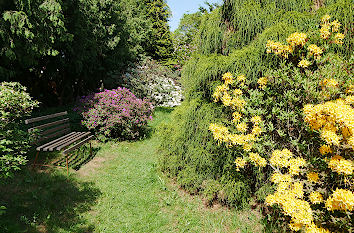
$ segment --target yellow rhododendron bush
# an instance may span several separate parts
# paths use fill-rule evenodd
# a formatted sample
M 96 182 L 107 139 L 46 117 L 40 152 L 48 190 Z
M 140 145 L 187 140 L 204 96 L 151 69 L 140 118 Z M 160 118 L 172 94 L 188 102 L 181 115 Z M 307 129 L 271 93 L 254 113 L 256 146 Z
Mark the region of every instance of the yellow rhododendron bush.
M 288 230 L 308 232 L 353 232 L 352 217 L 354 206 L 353 182 L 354 128 L 354 85 L 352 72 L 354 60 L 344 61 L 338 52 L 345 38 L 340 22 L 331 19 L 329 15 L 322 17 L 319 29 L 307 33 L 301 32 L 294 32 L 283 42 L 269 40 L 265 46 L 265 56 L 280 60 L 279 66 L 271 70 L 260 72 L 258 80 L 248 80 L 247 76 L 241 73 L 225 73 L 215 87 L 212 98 L 215 103 L 222 105 L 227 116 L 227 119 L 217 119 L 208 126 L 213 137 L 218 143 L 242 152 L 240 156 L 235 157 L 235 173 L 243 173 L 248 175 L 249 179 L 254 180 L 254 185 L 260 188 L 267 184 L 273 188 L 263 199 L 258 197 L 258 201 L 263 201 L 263 212 L 275 214 L 278 209 L 281 213 L 276 220 L 286 222 Z

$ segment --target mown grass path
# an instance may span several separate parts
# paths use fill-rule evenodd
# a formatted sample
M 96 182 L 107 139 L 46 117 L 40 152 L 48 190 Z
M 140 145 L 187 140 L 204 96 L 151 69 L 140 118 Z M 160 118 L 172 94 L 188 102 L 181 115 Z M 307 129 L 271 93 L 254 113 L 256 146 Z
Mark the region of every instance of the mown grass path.
M 97 153 L 93 159 L 77 171 L 71 171 L 68 177 L 65 169 L 44 170 L 27 168 L 19 172 L 15 177 L 0 184 L 0 206 L 6 206 L 6 213 L 0 213 L 0 233 L 10 232 L 61 233 L 67 232 L 78 233 L 87 233 L 96 232 L 100 233 L 169 232 L 262 232 L 262 227 L 258 213 L 249 209 L 237 212 L 221 206 L 205 207 L 200 196 L 192 196 L 179 189 L 177 185 L 157 169 L 158 159 L 157 149 L 159 142 L 154 130 L 162 122 L 168 119 L 169 112 L 158 110 L 155 114 L 155 119 L 150 125 L 152 132 L 150 136 L 144 140 L 133 142 L 101 143 L 96 145 Z
M 219 206 L 211 208 L 205 208 L 199 196 L 191 196 L 178 189 L 175 185 L 169 183 L 172 182 L 157 170 L 157 153 L 158 139 L 153 132 L 151 137 L 137 142 L 131 142 L 109 143 L 104 145 L 95 160 L 83 167 L 78 173 L 84 180 L 93 181 L 102 193 L 93 209 L 84 215 L 95 228 L 96 232 L 258 232 L 262 230 L 256 213 L 251 211 L 235 212 Z M 169 116 L 167 112 L 156 112 L 154 121 L 151 125 L 153 129 Z

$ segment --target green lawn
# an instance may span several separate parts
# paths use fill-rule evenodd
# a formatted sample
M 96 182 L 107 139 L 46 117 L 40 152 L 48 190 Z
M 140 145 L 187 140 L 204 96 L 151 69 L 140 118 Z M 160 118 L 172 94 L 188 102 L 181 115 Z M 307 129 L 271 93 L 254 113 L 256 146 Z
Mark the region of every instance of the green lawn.
M 10 182 L 1 186 L 0 190 L 1 204 L 7 206 L 7 212 L 0 217 L 0 230 L 10 232 L 261 232 L 260 216 L 256 211 L 248 210 L 241 211 L 231 210 L 221 206 L 205 207 L 200 196 L 191 196 L 181 190 L 169 179 L 157 170 L 157 161 L 158 157 L 156 149 L 159 142 L 153 131 L 161 121 L 168 119 L 168 111 L 158 110 L 155 114 L 155 119 L 151 124 L 152 133 L 148 138 L 135 142 L 111 142 L 104 144 L 98 144 L 99 150 L 94 159 L 80 168 L 77 172 L 71 171 L 70 176 L 66 176 L 64 171 L 44 172 L 25 170 Z

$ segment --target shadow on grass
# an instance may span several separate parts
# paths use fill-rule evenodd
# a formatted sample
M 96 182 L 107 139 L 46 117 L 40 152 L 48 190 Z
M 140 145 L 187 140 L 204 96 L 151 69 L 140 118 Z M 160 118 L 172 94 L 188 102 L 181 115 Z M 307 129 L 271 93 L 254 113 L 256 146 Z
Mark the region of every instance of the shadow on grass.
M 100 195 L 100 191 L 90 182 L 80 182 L 73 176 L 68 176 L 63 172 L 54 170 L 46 172 L 27 168 L 17 174 L 14 178 L 2 182 L 0 188 L 0 205 L 7 207 L 6 211 L 0 218 L 0 232 L 60 232 L 64 231 L 73 232 L 93 232 L 94 226 L 89 224 L 84 218 L 80 217 L 81 213 L 89 211 L 91 206 Z

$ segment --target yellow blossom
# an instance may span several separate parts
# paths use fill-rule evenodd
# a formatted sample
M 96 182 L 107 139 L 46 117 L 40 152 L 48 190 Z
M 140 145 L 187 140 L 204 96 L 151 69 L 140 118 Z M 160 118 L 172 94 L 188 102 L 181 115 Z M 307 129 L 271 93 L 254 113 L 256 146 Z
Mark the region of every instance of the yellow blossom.
M 262 129 L 258 126 L 256 126 L 258 125 L 254 126 L 252 130 L 252 134 L 257 135 L 261 134 L 262 133 Z
M 334 38 L 334 40 L 335 38 L 334 43 L 341 45 L 343 44 L 343 40 L 345 36 L 343 36 L 345 35 L 341 33 L 337 33 Z
M 224 94 L 221 99 L 222 103 L 226 106 L 231 106 L 232 102 L 232 98 L 228 93 L 224 93 Z
M 313 172 L 309 172 L 307 175 L 307 179 L 311 182 L 315 182 L 314 183 L 318 182 L 319 178 L 319 177 L 318 173 Z
M 309 196 L 309 198 L 311 202 L 311 203 L 315 204 L 319 204 L 319 203 L 323 202 L 323 198 L 321 194 L 322 193 L 320 193 L 316 191 L 312 192 L 311 192 Z
M 353 162 L 349 160 L 347 160 L 342 157 L 338 155 L 334 155 L 330 160 L 328 164 L 328 166 L 331 170 L 340 174 L 349 175 L 351 175 L 353 172 L 354 167 L 353 166 Z
M 341 24 L 339 21 L 335 20 L 331 23 L 332 27 L 332 31 L 335 32 L 339 31 Z
M 242 90 L 238 89 L 234 89 L 236 90 L 233 90 L 233 94 L 236 96 L 241 95 L 243 94 Z
M 244 122 L 241 123 L 236 126 L 236 127 L 238 131 L 242 132 L 246 132 L 247 130 L 247 124 Z
M 323 53 L 323 50 L 321 48 L 314 44 L 312 44 L 308 46 L 309 56 L 313 56 L 312 55 L 316 58 L 314 59 L 318 59 L 320 58 L 322 53 Z
M 352 191 L 343 189 L 339 189 L 337 188 L 335 192 L 327 199 L 325 204 L 326 208 L 330 211 L 338 210 L 349 211 L 353 211 L 354 207 L 354 196 Z
M 240 82 L 244 82 L 246 79 L 245 75 L 239 75 L 238 77 L 237 75 L 237 80 Z
M 232 115 L 233 119 L 232 121 L 235 123 L 239 121 L 241 119 L 242 115 L 238 112 L 234 112 Z
M 352 94 L 351 96 L 347 96 L 345 100 L 345 103 L 349 105 L 354 105 L 354 97 Z
M 332 153 L 333 152 L 331 148 L 332 147 L 330 147 L 327 145 L 322 145 L 319 149 L 320 153 L 323 155 L 330 153 Z
M 294 32 L 296 33 L 292 33 L 287 39 L 288 44 L 292 47 L 299 46 L 304 46 L 307 40 L 307 36 L 306 33 L 302 33 Z
M 260 167 L 265 167 L 267 163 L 265 159 L 261 157 L 258 153 L 249 153 L 249 159 L 256 165 Z
M 255 125 L 259 125 L 262 121 L 261 117 L 256 115 L 257 116 L 253 116 L 251 119 L 251 123 L 252 121 Z
M 292 180 L 291 176 L 288 174 L 281 174 L 276 172 L 274 173 L 273 174 L 271 178 L 271 181 L 276 184 L 282 182 L 291 182 Z
M 310 64 L 311 66 L 311 62 L 305 59 L 303 59 L 298 63 L 298 67 L 305 68 L 307 68 Z
M 234 162 L 236 166 L 236 170 L 238 171 L 241 169 L 239 168 L 244 168 L 244 167 L 246 164 L 247 163 L 243 158 L 239 157 L 237 158 L 236 158 L 235 162 Z
M 340 141 L 340 138 L 335 132 L 327 130 L 323 130 L 321 133 L 321 138 L 327 142 L 325 143 L 332 145 L 332 144 L 338 146 Z
M 299 231 L 302 227 L 303 225 L 299 223 L 296 223 L 292 222 L 290 223 L 289 224 L 289 228 L 293 231 Z
M 263 89 L 264 89 L 267 84 L 268 80 L 267 77 L 262 77 L 258 79 L 257 83 L 258 83 L 260 88 Z
M 327 39 L 329 38 L 331 34 L 330 29 L 330 25 L 328 24 L 324 24 L 322 25 L 321 26 L 320 31 L 320 35 L 322 39 Z
M 277 167 L 288 167 L 289 165 L 289 161 L 292 157 L 293 156 L 291 152 L 289 150 L 285 149 L 281 151 L 279 150 L 277 150 L 273 151 L 271 158 L 269 160 L 270 164 Z
M 306 224 L 305 233 L 330 233 L 330 231 L 326 229 L 318 227 L 313 223 L 312 223 L 308 225 L 307 226 Z
M 321 19 L 321 22 L 324 23 L 328 22 L 331 17 L 332 16 L 330 16 L 328 14 L 324 15 Z
M 233 81 L 233 77 L 231 73 L 229 72 L 225 73 L 222 77 L 222 78 L 225 82 L 225 84 L 231 84 L 235 81 Z

